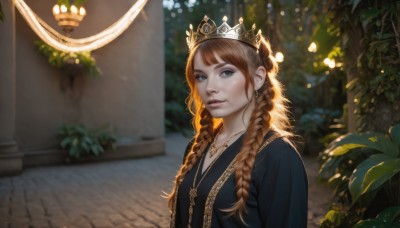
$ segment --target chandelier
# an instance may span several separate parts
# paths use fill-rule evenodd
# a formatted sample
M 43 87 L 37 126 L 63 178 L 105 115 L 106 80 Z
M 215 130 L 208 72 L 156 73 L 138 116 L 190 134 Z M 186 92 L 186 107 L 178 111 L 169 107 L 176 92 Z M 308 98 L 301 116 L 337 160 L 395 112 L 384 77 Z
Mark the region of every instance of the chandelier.
M 104 30 L 98 33 L 85 38 L 75 39 L 59 33 L 38 16 L 34 12 L 23 0 L 13 0 L 15 6 L 32 29 L 38 36 L 41 39 L 50 46 L 64 52 L 79 52 L 95 50 L 104 46 L 111 42 L 123 33 L 130 26 L 149 0 L 137 0 L 124 15 Z
M 58 24 L 66 34 L 68 34 L 72 32 L 75 28 L 79 26 L 79 24 L 83 19 L 83 18 L 86 14 L 86 9 L 82 6 L 78 7 L 74 5 L 73 4 L 68 7 L 66 5 L 62 4 L 61 5 L 57 4 L 53 6 L 53 14 L 55 18 L 58 22 Z

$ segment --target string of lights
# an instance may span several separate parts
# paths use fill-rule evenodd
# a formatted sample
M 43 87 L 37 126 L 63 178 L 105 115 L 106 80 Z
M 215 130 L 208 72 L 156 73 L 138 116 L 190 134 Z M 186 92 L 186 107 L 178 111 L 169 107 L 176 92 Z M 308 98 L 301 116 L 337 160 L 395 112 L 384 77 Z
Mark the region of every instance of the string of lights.
M 65 52 L 74 52 L 91 51 L 102 47 L 111 42 L 124 32 L 129 27 L 146 4 L 148 0 L 137 0 L 133 6 L 118 20 L 110 26 L 97 34 L 85 38 L 75 39 L 62 35 L 46 23 L 37 15 L 31 9 L 23 0 L 13 0 L 16 7 L 31 28 L 44 42 L 52 47 Z

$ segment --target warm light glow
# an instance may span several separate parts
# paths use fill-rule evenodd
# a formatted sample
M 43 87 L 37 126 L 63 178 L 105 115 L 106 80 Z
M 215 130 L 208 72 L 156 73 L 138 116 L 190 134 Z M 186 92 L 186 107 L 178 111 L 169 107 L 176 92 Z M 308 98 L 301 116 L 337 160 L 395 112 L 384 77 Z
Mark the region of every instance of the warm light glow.
M 70 10 L 72 13 L 77 14 L 78 12 L 78 10 L 76 6 L 75 5 L 71 5 Z
M 331 69 L 335 68 L 335 60 L 330 60 L 332 61 L 328 64 L 329 68 L 333 68 Z
M 317 50 L 317 46 L 315 42 L 313 42 L 309 45 L 308 50 L 310 52 L 316 52 Z
M 68 10 L 66 6 L 65 5 L 61 5 L 60 8 L 61 13 L 66 13 Z
M 56 15 L 60 13 L 60 10 L 59 5 L 55 4 L 57 5 L 54 5 L 53 10 L 53 14 Z
M 334 68 L 336 67 L 336 63 L 334 59 L 326 58 L 325 58 L 323 62 L 324 62 L 324 64 L 328 66 L 328 67 L 333 69 Z
M 313 86 L 309 83 L 308 82 L 306 86 L 308 89 L 312 87 Z
M 32 29 L 38 36 L 41 39 L 47 44 L 61 51 L 68 52 L 76 52 L 91 51 L 104 46 L 112 41 L 122 34 L 132 23 L 146 4 L 148 0 L 137 0 L 131 8 L 118 20 L 110 26 L 99 33 L 85 38 L 77 39 L 73 39 L 63 35 L 58 32 L 46 23 L 32 11 L 32 9 L 22 0 L 13 0 L 16 7 Z
M 283 62 L 284 60 L 284 56 L 282 52 L 277 52 L 275 56 L 276 61 L 279 62 Z
M 86 15 L 86 12 L 85 8 L 81 7 L 80 6 L 79 13 L 79 14 L 83 16 Z

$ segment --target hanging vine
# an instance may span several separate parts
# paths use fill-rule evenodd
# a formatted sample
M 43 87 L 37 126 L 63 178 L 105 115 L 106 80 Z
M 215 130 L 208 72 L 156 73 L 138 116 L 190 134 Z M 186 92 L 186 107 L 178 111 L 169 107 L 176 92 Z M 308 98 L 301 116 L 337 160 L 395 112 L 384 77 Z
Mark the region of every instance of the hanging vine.
M 76 76 L 71 74 L 77 73 L 71 71 L 74 69 L 81 68 L 84 73 L 88 73 L 93 76 L 97 77 L 101 75 L 101 71 L 96 65 L 96 60 L 92 57 L 90 52 L 74 52 L 76 53 L 70 52 L 71 53 L 61 51 L 54 48 L 44 43 L 44 42 L 40 40 L 35 42 L 35 44 L 39 52 L 47 58 L 49 63 L 53 66 L 60 69 L 64 70 L 64 72 L 70 76 Z
M 400 110 L 400 48 L 400 1 L 380 1 L 376 0 L 364 1 L 345 0 L 343 1 L 335 0 L 333 1 L 326 1 L 325 6 L 326 10 L 324 20 L 321 24 L 325 24 L 326 32 L 330 35 L 330 39 L 336 39 L 330 47 L 331 51 L 339 48 L 343 51 L 345 67 L 354 72 L 356 77 L 347 83 L 347 88 L 355 92 L 356 113 L 358 117 L 358 131 L 377 131 L 386 132 L 389 126 L 400 121 L 400 117 L 394 114 Z

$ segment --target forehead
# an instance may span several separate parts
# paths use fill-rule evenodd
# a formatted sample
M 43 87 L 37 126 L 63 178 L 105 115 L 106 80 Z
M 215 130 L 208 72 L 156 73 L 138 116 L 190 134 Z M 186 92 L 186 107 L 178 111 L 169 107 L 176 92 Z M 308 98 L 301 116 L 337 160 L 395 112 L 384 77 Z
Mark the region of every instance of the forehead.
M 215 52 L 206 54 L 200 50 L 196 52 L 196 53 L 194 56 L 194 66 L 209 66 L 221 63 L 224 63 L 225 61 L 221 59 L 221 57 L 216 53 Z

